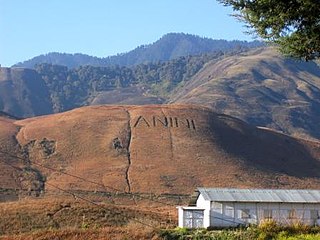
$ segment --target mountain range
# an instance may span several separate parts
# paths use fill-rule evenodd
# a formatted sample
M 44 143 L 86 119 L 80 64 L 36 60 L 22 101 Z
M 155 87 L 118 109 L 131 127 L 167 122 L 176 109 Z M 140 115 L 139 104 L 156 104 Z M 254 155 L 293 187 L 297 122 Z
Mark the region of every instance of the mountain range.
M 131 66 L 112 65 L 101 67 L 87 65 L 71 68 L 65 66 L 38 62 L 34 69 L 18 68 L 0 68 L 0 110 L 17 117 L 28 117 L 65 111 L 87 105 L 110 104 L 148 104 L 181 103 L 206 106 L 219 113 L 226 114 L 236 117 L 256 126 L 261 126 L 274 129 L 287 134 L 299 137 L 314 139 L 320 139 L 320 127 L 318 123 L 320 119 L 320 68 L 315 62 L 304 62 L 280 56 L 274 48 L 270 47 L 252 48 L 259 43 L 249 43 L 245 46 L 243 42 L 235 42 L 217 41 L 184 34 L 168 34 L 153 44 L 140 47 L 124 56 L 135 52 L 140 59 L 144 58 L 146 51 L 150 62 Z M 182 51 L 183 43 L 187 43 L 184 54 L 190 55 L 178 57 Z M 173 58 L 167 62 L 163 60 Z M 224 43 L 223 47 L 218 43 Z M 207 52 L 199 55 L 203 51 Z
M 146 104 L 183 103 L 206 106 L 219 113 L 223 113 L 236 117 L 256 126 L 261 126 L 274 129 L 293 136 L 315 139 L 320 139 L 320 83 L 320 68 L 315 62 L 300 62 L 296 60 L 282 57 L 271 47 L 245 51 L 235 51 L 228 54 L 216 53 L 197 56 L 182 57 L 170 61 L 137 65 L 133 67 L 115 66 L 103 67 L 83 66 L 72 69 L 63 66 L 46 64 L 38 64 L 35 70 L 20 68 L 0 68 L 0 110 L 18 117 L 28 117 L 64 111 L 87 105 L 108 104 Z
M 100 66 L 120 65 L 121 66 L 131 66 L 144 63 L 163 61 L 167 61 L 184 56 L 190 56 L 199 55 L 204 53 L 223 52 L 227 52 L 231 49 L 246 49 L 254 47 L 263 46 L 263 42 L 255 41 L 251 42 L 235 40 L 231 41 L 223 40 L 214 40 L 209 38 L 205 38 L 194 35 L 181 33 L 168 33 L 152 44 L 142 45 L 131 51 L 113 56 L 102 58 L 95 57 L 78 53 L 74 54 L 60 53 L 55 52 L 37 56 L 29 60 L 15 64 L 13 67 L 17 67 L 34 68 L 35 64 L 46 63 L 66 66 L 69 68 L 75 68 L 83 65 Z

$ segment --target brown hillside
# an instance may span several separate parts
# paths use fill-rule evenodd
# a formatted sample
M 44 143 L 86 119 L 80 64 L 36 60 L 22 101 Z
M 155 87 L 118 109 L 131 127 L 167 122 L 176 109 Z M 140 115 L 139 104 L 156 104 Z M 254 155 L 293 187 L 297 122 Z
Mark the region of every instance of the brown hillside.
M 19 160 L 11 158 L 0 153 L 0 176 L 1 188 L 0 201 L 10 199 L 9 194 L 5 194 L 8 189 L 18 189 L 22 187 L 21 184 L 23 184 L 23 180 L 22 178 L 20 184 L 16 181 L 19 177 L 20 171 L 5 164 L 2 162 L 7 162 L 14 165 L 20 167 Z M 0 141 L 1 151 L 5 151 L 14 154 L 17 150 L 17 143 L 14 137 L 18 132 L 18 127 L 13 124 L 14 120 L 7 117 L 0 116 Z
M 129 192 L 189 194 L 198 186 L 225 187 L 292 188 L 320 188 L 320 143 L 300 140 L 265 129 L 252 127 L 237 119 L 224 115 L 216 114 L 205 108 L 177 105 L 150 105 L 148 106 L 93 106 L 76 109 L 68 112 L 16 121 L 2 118 L 0 130 L 1 151 L 9 152 L 26 160 L 19 160 L 2 153 L 0 165 L 1 173 L 1 188 L 22 188 L 26 191 L 36 192 L 45 189 L 52 189 L 52 184 L 65 189 L 78 189 L 92 191 L 110 191 L 110 187 Z M 104 188 L 62 173 L 74 174 L 88 180 L 104 184 Z M 2 162 L 7 162 L 19 168 L 13 170 Z M 60 172 L 54 172 L 40 165 L 60 170 Z M 41 165 L 30 164 L 33 162 Z
M 273 48 L 263 48 L 238 55 L 230 56 L 218 61 L 212 61 L 208 63 L 188 82 L 177 91 L 172 97 L 171 102 L 175 103 L 194 104 L 207 106 L 217 112 L 233 116 L 241 119 L 253 125 L 259 126 L 263 126 L 278 130 L 290 135 L 298 137 L 320 139 L 320 68 L 315 62 L 305 62 L 283 57 Z
M 132 86 L 134 87 L 130 87 L 100 92 L 90 103 L 90 105 L 94 105 L 111 104 L 117 103 L 119 105 L 144 105 L 157 104 L 161 104 L 165 101 L 164 100 L 163 98 L 153 96 L 149 96 L 145 93 L 145 89 L 142 89 L 142 87 Z

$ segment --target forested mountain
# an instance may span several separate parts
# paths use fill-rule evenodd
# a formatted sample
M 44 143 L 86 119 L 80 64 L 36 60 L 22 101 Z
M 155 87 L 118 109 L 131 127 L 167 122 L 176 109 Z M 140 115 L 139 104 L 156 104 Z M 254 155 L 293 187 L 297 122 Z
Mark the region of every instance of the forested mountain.
M 13 67 L 35 68 L 34 67 L 38 64 L 47 63 L 55 65 L 59 65 L 66 66 L 70 68 L 74 68 L 83 65 L 88 65 L 97 66 L 104 65 L 103 63 L 103 59 L 101 58 L 95 57 L 80 53 L 72 54 L 65 53 L 51 52 L 51 53 L 40 55 L 33 58 L 29 60 L 13 65 Z
M 201 37 L 189 34 L 179 33 L 170 33 L 165 35 L 157 41 L 151 44 L 140 46 L 129 52 L 103 58 L 94 57 L 87 55 L 78 53 L 76 54 L 58 53 L 56 52 L 38 56 L 26 61 L 14 65 L 14 67 L 22 67 L 33 68 L 37 64 L 46 63 L 66 66 L 69 68 L 74 68 L 82 65 L 103 66 L 117 65 L 124 66 L 131 66 L 143 63 L 162 61 L 166 61 L 178 58 L 182 56 L 197 55 L 205 53 L 211 53 L 221 51 L 225 53 L 231 51 L 261 46 L 264 44 L 258 41 L 249 42 L 234 40 L 235 41 L 219 40 L 215 40 Z
M 195 35 L 179 33 L 171 33 L 165 35 L 153 44 L 147 45 L 143 45 L 125 54 L 110 57 L 105 59 L 107 64 L 116 64 L 128 66 L 135 65 L 140 63 L 162 61 L 166 61 L 177 58 L 183 56 L 195 55 L 199 55 L 205 53 L 211 53 L 219 51 L 226 52 L 243 49 L 246 49 L 254 47 L 262 46 L 264 44 L 258 41 L 250 42 L 236 40 L 232 41 L 222 40 L 215 40 L 207 38 L 203 38 Z
M 132 67 L 128 67 L 116 65 L 103 67 L 98 67 L 86 65 L 75 68 L 68 68 L 65 66 L 42 63 L 37 65 L 35 69 L 15 68 L 1 68 L 0 75 L 0 83 L 2 87 L 0 93 L 0 112 L 1 110 L 18 117 L 26 117 L 64 111 L 85 105 L 111 103 L 132 104 L 140 104 L 163 103 L 169 94 L 178 84 L 182 84 L 189 79 L 203 67 L 206 62 L 223 57 L 222 51 L 211 54 L 207 54 L 196 56 L 181 57 L 167 62 L 161 62 L 142 64 Z M 51 103 L 45 108 L 32 106 L 30 98 L 39 98 L 39 103 Z M 30 93 L 29 89 L 30 84 L 38 86 L 39 90 Z
M 187 81 L 199 71 L 208 61 L 221 58 L 223 53 L 219 52 L 214 54 L 189 57 L 182 57 L 166 62 L 161 62 L 145 64 L 140 64 L 133 67 L 128 67 L 116 65 L 104 67 L 82 66 L 73 69 L 63 66 L 48 64 L 40 64 L 36 66 L 35 70 L 44 81 L 49 90 L 54 112 L 59 112 L 86 105 L 107 103 L 138 104 L 163 103 L 173 89 Z

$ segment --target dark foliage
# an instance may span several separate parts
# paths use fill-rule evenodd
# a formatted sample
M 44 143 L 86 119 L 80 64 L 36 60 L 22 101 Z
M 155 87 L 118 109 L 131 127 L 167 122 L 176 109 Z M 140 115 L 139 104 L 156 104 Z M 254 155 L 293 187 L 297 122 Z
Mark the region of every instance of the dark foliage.
M 273 42 L 280 45 L 282 52 L 293 57 L 302 58 L 306 60 L 312 60 L 320 57 L 320 0 L 293 0 L 289 1 L 283 0 L 259 0 L 255 1 L 249 0 L 218 0 L 225 5 L 231 5 L 233 9 L 239 12 L 238 17 L 245 22 L 262 38 Z
M 218 58 L 223 55 L 223 52 L 218 52 L 211 54 L 207 54 L 191 57 L 183 57 L 167 62 L 161 62 L 145 64 L 141 64 L 131 68 L 117 65 L 104 67 L 82 66 L 72 69 L 70 69 L 64 66 L 48 64 L 45 63 L 36 65 L 35 70 L 45 82 L 49 90 L 54 112 L 59 112 L 90 104 L 92 99 L 100 92 L 108 91 L 136 86 L 140 87 L 144 91 L 146 95 L 155 96 L 160 96 L 165 97 L 180 84 L 188 80 L 202 68 L 204 64 L 210 60 Z

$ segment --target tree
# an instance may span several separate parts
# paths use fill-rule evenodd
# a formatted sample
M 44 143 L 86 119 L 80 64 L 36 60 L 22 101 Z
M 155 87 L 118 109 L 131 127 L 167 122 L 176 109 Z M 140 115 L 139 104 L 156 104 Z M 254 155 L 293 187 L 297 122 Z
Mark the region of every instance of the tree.
M 236 16 L 246 23 L 248 27 L 252 29 L 257 35 L 266 40 L 275 43 L 280 46 L 280 50 L 285 54 L 293 57 L 306 59 L 306 61 L 320 58 L 320 0 L 217 0 L 226 6 L 232 6 L 237 13 Z

